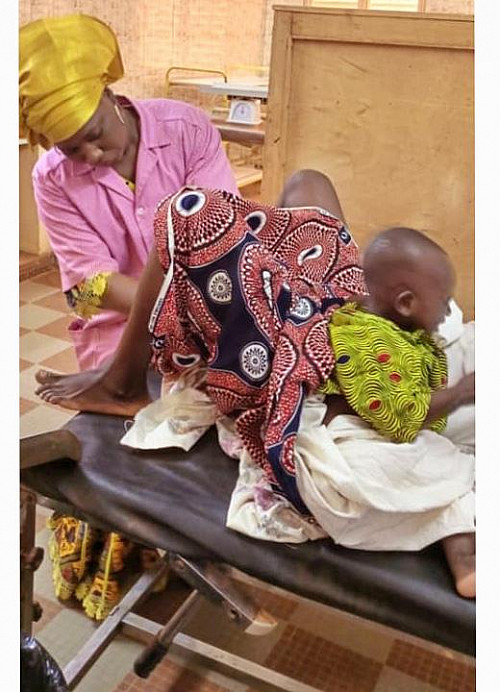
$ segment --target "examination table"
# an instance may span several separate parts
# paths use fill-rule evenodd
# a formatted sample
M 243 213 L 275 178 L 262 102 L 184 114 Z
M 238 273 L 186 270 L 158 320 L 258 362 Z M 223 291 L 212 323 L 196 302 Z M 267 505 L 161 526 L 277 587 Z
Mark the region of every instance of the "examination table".
M 116 531 L 136 541 L 165 550 L 164 560 L 152 570 L 145 572 L 64 671 L 69 690 L 74 688 L 118 630 L 151 643 L 134 665 L 137 674 L 146 677 L 173 642 L 281 689 L 310 690 L 314 689 L 232 655 L 224 656 L 221 650 L 182 634 L 182 626 L 197 599 L 206 597 L 222 605 L 231 619 L 251 633 L 263 634 L 273 626 L 273 620 L 238 588 L 238 581 L 231 577 L 235 569 L 291 593 L 474 657 L 475 645 L 475 602 L 457 596 L 440 545 L 435 545 L 419 553 L 364 552 L 341 548 L 328 539 L 297 545 L 264 542 L 245 537 L 225 527 L 226 512 L 237 477 L 238 463 L 221 452 L 214 429 L 208 432 L 188 454 L 182 450 L 138 451 L 119 445 L 125 430 L 126 418 L 84 413 L 71 420 L 64 429 L 21 440 L 21 501 L 22 517 L 21 564 L 22 595 L 21 618 L 23 631 L 30 631 L 33 617 L 32 589 L 33 573 L 42 558 L 41 550 L 34 547 L 34 502 L 67 512 L 103 529 Z M 170 566 L 195 589 L 164 628 L 130 612 Z

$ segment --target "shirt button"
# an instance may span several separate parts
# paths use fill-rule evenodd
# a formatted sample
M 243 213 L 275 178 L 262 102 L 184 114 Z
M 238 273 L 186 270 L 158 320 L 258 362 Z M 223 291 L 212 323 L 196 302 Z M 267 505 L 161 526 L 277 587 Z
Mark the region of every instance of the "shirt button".
M 144 206 L 143 208 L 142 206 L 137 208 L 137 214 L 138 216 L 142 216 L 144 213 Z

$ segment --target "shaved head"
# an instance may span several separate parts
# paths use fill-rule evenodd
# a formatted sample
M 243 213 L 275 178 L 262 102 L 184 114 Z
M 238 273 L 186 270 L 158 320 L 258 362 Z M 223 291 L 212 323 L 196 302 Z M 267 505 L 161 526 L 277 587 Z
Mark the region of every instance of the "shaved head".
M 439 245 L 423 233 L 411 228 L 403 227 L 394 227 L 381 232 L 370 244 L 365 250 L 362 261 L 367 285 L 370 291 L 370 283 L 376 282 L 377 284 L 381 282 L 385 285 L 390 285 L 404 277 L 408 278 L 408 272 L 421 272 L 431 264 L 441 264 L 449 261 L 445 252 Z
M 405 327 L 417 325 L 430 329 L 435 321 L 443 318 L 441 308 L 445 300 L 451 298 L 455 277 L 453 268 L 446 252 L 436 243 L 422 232 L 406 227 L 394 227 L 379 233 L 365 250 L 362 260 L 366 284 L 370 298 L 371 309 Z M 411 309 L 405 306 L 411 296 L 415 297 Z M 413 313 L 418 303 L 417 323 L 413 321 Z M 423 304 L 429 318 L 422 311 Z

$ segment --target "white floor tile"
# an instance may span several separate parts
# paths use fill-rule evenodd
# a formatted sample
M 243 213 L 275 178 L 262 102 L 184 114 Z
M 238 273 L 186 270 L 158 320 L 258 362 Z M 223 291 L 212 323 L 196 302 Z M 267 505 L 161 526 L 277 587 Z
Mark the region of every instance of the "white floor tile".
M 95 624 L 80 611 L 69 609 L 64 609 L 59 613 L 43 628 L 37 633 L 37 638 L 55 659 L 62 669 L 74 656 L 92 634 L 95 629 Z M 102 688 L 103 692 L 107 688 Z
M 41 517 L 45 518 L 52 515 L 52 511 L 50 508 L 42 506 L 37 504 L 36 509 L 36 511 L 37 517 Z
M 20 347 L 20 357 L 34 363 L 39 363 L 68 348 L 68 342 L 61 339 L 39 334 L 35 332 L 31 332 L 22 336 L 19 341 Z
M 104 653 L 89 672 L 75 688 L 75 692 L 111 692 L 133 668 L 134 661 L 143 650 L 144 645 L 140 643 L 119 635 L 112 642 Z
M 310 603 L 301 602 L 289 618 L 289 622 L 313 634 L 379 662 L 384 663 L 393 644 L 394 638 L 373 623 L 364 624 L 363 620 L 351 618 L 334 610 Z
M 22 305 L 19 312 L 19 323 L 21 327 L 28 329 L 35 330 L 50 323 L 62 317 L 64 313 L 48 308 L 31 304 Z M 44 335 L 37 335 L 37 338 L 41 339 L 45 338 Z
M 39 300 L 60 290 L 60 289 L 45 285 L 31 280 L 20 282 L 19 289 L 19 298 L 23 301 L 27 302 Z
M 442 692 L 438 688 L 386 666 L 383 668 L 373 692 Z
M 40 405 L 44 402 L 35 394 L 35 389 L 37 388 L 38 384 L 35 379 L 35 373 L 40 369 L 40 365 L 33 365 L 20 373 L 19 382 L 19 395 L 23 398 L 35 402 Z
M 20 436 L 24 437 L 58 429 L 68 422 L 77 413 L 73 411 L 66 411 L 62 409 L 53 408 L 48 406 L 41 405 L 22 415 L 20 421 Z
M 44 557 L 41 564 L 34 574 L 34 593 L 38 596 L 45 598 L 51 601 L 58 602 L 54 592 L 52 576 L 52 564 L 49 556 L 48 543 L 50 531 L 47 527 L 37 533 L 35 540 L 35 545 L 44 549 Z
M 64 609 L 37 634 L 37 639 L 50 653 L 62 670 L 69 663 L 92 635 L 96 629 L 95 623 L 78 610 Z M 134 660 L 144 648 L 143 644 L 118 635 L 110 644 L 104 652 L 81 681 L 74 689 L 78 692 L 111 692 L 132 669 Z

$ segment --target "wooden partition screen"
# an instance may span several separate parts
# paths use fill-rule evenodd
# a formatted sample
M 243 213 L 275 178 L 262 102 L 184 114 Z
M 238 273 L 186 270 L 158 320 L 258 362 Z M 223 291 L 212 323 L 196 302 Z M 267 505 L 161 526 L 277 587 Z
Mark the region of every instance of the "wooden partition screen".
M 300 168 L 315 168 L 329 175 L 336 188 L 349 225 L 361 248 L 380 229 L 395 225 L 406 225 L 425 231 L 448 251 L 457 271 L 457 298 L 467 318 L 473 318 L 474 292 L 474 233 L 473 20 L 472 16 L 377 12 L 277 6 L 275 10 L 264 159 L 263 200 L 274 203 L 286 177 Z

